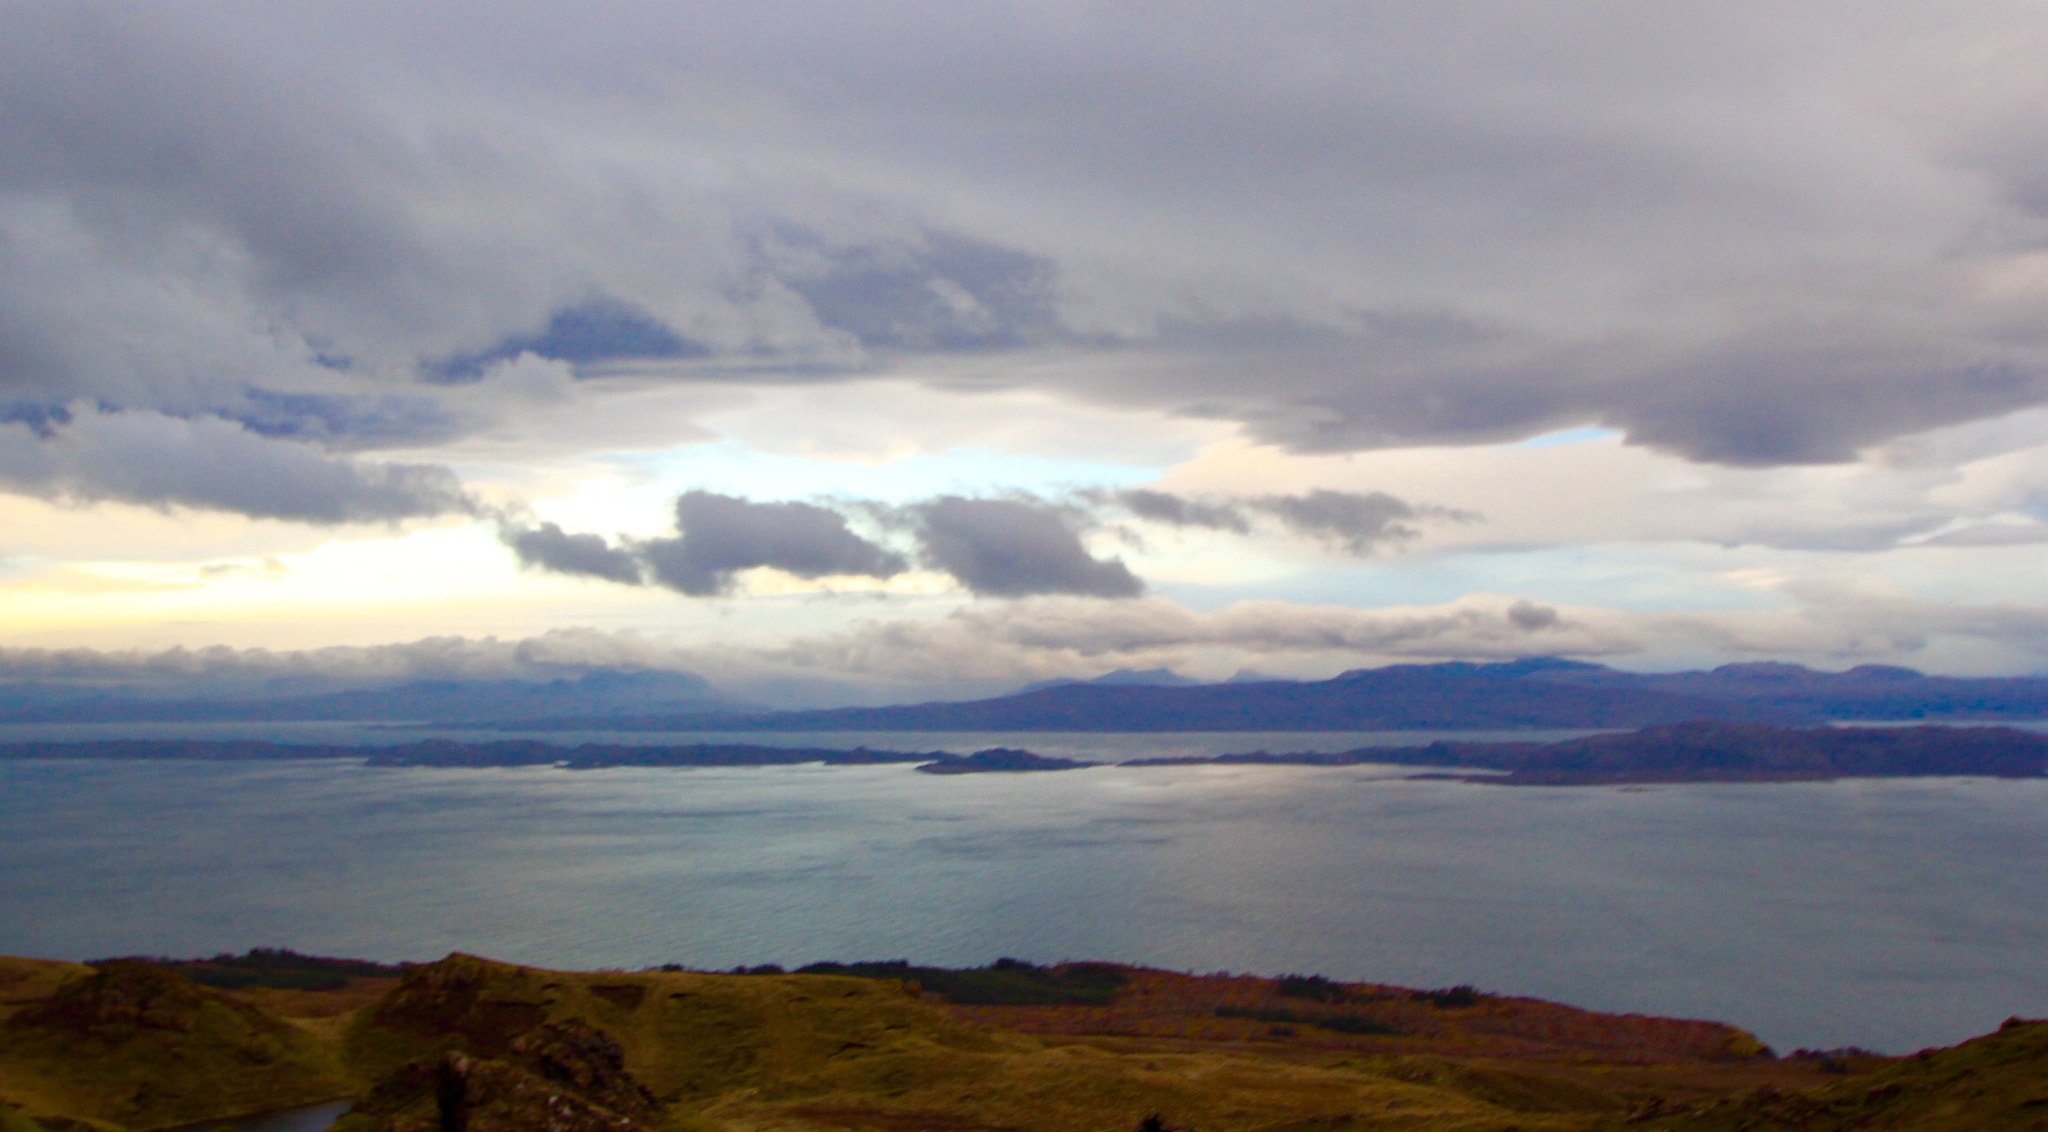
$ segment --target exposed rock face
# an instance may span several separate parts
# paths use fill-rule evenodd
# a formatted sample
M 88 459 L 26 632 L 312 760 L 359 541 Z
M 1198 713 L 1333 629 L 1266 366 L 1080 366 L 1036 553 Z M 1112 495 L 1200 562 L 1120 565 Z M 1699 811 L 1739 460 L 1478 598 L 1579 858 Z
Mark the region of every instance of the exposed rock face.
M 544 1024 L 510 1042 L 503 1057 L 491 1058 L 450 1051 L 409 1063 L 380 1084 L 349 1113 L 348 1127 L 372 1127 L 381 1132 L 635 1132 L 655 1126 L 662 1112 L 652 1095 L 625 1070 L 622 1050 L 610 1034 L 573 1020 Z
M 626 1069 L 624 1049 L 613 1036 L 578 1018 L 548 1020 L 548 1005 L 561 986 L 527 969 L 456 954 L 436 963 L 412 969 L 375 1009 L 370 1021 L 374 1027 L 441 1046 L 391 1072 L 343 1118 L 343 1129 L 385 1132 L 635 1132 L 658 1124 L 662 1106 Z
M 459 954 L 413 969 L 376 1008 L 372 1019 L 378 1027 L 437 1040 L 458 1039 L 479 1055 L 492 1056 L 507 1049 L 514 1040 L 545 1021 L 545 989 L 527 970 Z

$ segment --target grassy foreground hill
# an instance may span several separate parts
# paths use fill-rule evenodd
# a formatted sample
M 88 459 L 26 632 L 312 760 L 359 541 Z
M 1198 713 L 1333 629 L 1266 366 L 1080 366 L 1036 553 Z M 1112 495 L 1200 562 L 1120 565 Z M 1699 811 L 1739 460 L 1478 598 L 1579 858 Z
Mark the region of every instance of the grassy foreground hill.
M 1988 1038 L 1920 1058 L 1774 1058 L 1743 1031 L 1715 1023 L 1607 1015 L 1459 987 L 1428 991 L 1303 977 L 1197 976 L 1096 964 L 1043 968 L 1007 961 L 974 973 L 855 963 L 833 973 L 561 972 L 455 956 L 398 974 L 349 977 L 342 986 L 202 986 L 172 968 L 125 960 L 86 965 L 0 959 L 0 1132 L 155 1129 L 345 1097 L 355 1101 L 339 1132 L 761 1130 L 1126 1131 L 1149 1125 L 1198 1132 L 1364 1129 L 1577 1130 L 1629 1127 L 1794 1127 L 1805 1111 L 1842 1115 L 1835 1127 L 1885 1127 L 1884 1112 L 1935 1112 L 1966 1081 L 1971 1123 L 1898 1127 L 2027 1127 L 2047 1109 L 2048 1027 L 2018 1023 Z M 896 975 L 910 972 L 948 989 L 958 1002 Z

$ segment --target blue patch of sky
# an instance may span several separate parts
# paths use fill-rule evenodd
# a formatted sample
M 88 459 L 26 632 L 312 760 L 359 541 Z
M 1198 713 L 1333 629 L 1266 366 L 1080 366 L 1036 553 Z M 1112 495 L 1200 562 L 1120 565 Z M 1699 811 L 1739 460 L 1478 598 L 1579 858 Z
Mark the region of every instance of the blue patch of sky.
M 460 428 L 457 418 L 433 398 L 391 394 L 373 397 L 365 396 L 279 392 L 249 385 L 242 390 L 246 408 L 227 414 L 251 431 L 272 438 L 342 438 L 365 443 L 399 444 L 429 442 L 451 436 Z
M 983 447 L 963 447 L 875 463 L 843 462 L 764 452 L 731 440 L 683 447 L 649 455 L 621 457 L 621 465 L 648 475 L 668 491 L 707 490 L 759 500 L 803 499 L 822 496 L 904 503 L 944 494 L 987 496 L 1021 491 L 1051 498 L 1077 488 L 1132 486 L 1157 480 L 1160 467 L 1013 454 Z
M 57 426 L 69 424 L 72 418 L 68 407 L 58 402 L 45 403 L 23 400 L 0 402 L 0 425 L 11 424 L 24 424 L 40 438 L 47 439 L 53 434 Z
M 580 366 L 618 359 L 696 358 L 709 356 L 708 347 L 682 336 L 637 307 L 602 296 L 577 306 L 557 310 L 537 334 L 511 337 L 486 350 L 445 359 L 431 367 L 431 375 L 439 381 L 464 382 L 478 380 L 489 365 L 527 353 Z

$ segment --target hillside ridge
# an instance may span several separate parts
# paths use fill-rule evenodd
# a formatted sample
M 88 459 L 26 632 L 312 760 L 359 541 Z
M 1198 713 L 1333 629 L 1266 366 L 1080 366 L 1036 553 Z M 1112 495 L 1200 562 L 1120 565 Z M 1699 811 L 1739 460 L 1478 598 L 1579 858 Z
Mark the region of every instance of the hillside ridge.
M 979 1129 L 1039 1132 L 1148 1126 L 1210 1130 L 1378 1128 L 1586 1132 L 1683 1117 L 1709 1127 L 1780 1127 L 1753 1121 L 1817 1111 L 1865 1119 L 1897 1097 L 1902 1114 L 1932 1111 L 1957 1066 L 2007 1082 L 1974 1109 L 1991 1121 L 2033 1110 L 2048 1057 L 2048 1024 L 2014 1022 L 1992 1037 L 1907 1059 L 1852 1053 L 1777 1057 L 1741 1030 L 1719 1023 L 1606 1014 L 1464 987 L 1416 989 L 1302 976 L 1196 975 L 1109 964 L 1036 965 L 1012 959 L 973 969 L 922 968 L 900 961 L 816 965 L 805 971 L 555 971 L 460 955 L 396 968 L 271 951 L 190 961 L 101 960 L 95 966 L 0 958 L 0 1126 L 11 1132 L 140 1132 L 345 1096 L 353 1099 L 336 1132 L 440 1132 L 441 1128 L 637 1132 L 731 1129 Z M 308 990 L 302 976 L 321 969 L 351 972 L 343 986 Z M 229 990 L 190 981 L 180 971 L 256 979 Z

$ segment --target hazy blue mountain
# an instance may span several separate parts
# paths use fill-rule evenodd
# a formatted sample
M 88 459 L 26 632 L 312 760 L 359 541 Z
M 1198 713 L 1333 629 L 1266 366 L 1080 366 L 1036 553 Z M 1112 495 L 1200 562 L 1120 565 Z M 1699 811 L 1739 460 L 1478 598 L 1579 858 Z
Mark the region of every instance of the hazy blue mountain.
M 374 688 L 311 692 L 287 685 L 256 694 L 179 699 L 151 698 L 130 689 L 94 689 L 26 684 L 0 687 L 0 721 L 406 720 L 564 729 L 889 730 L 1235 731 L 1478 728 L 1627 728 L 1698 719 L 1797 725 L 1843 720 L 2015 720 L 2048 718 L 2048 677 L 1973 678 L 1930 676 L 1902 667 L 1864 666 L 1834 673 L 1775 663 L 1732 664 L 1708 671 L 1644 674 L 1555 658 L 1532 658 L 1502 663 L 1451 663 L 1358 669 L 1321 682 L 1266 679 L 1203 685 L 1165 669 L 1115 672 L 1087 681 L 1055 682 L 984 700 L 775 712 L 721 698 L 702 678 L 681 673 L 602 672 L 544 682 L 424 680 Z
M 1723 666 L 1712 670 L 1656 674 L 1629 673 L 1591 665 L 1558 670 L 1547 678 L 1587 686 L 1645 688 L 1685 695 L 1765 705 L 1793 714 L 1828 720 L 2048 719 L 2048 680 L 2040 677 L 1979 678 L 1931 676 L 1904 667 L 1864 665 L 1841 672 L 1818 671 L 1794 664 L 1759 662 Z
M 613 720 L 611 726 L 646 730 L 696 726 L 736 730 L 1205 731 L 1438 729 L 1443 728 L 1629 728 L 1702 719 L 1794 725 L 1854 719 L 2005 720 L 2048 718 L 2048 678 L 2026 677 L 1989 679 L 1928 676 L 1907 669 L 1867 666 L 1835 674 L 1780 664 L 1729 665 L 1707 672 L 1643 674 L 1557 658 L 1531 658 L 1509 662 L 1406 665 L 1354 670 L 1325 681 L 1267 680 L 1219 684 L 1065 683 L 984 700 L 685 718 L 666 716 Z
M 1269 681 L 1189 686 L 1071 683 L 985 700 L 676 719 L 662 716 L 614 722 L 614 726 L 654 729 L 696 725 L 736 730 L 1194 731 L 1381 730 L 1437 728 L 1509 728 L 1632 727 L 1697 718 L 1723 718 L 1762 722 L 1800 722 L 1773 706 L 1647 688 L 1576 683 L 1549 678 L 1586 667 L 1570 662 L 1541 659 L 1498 664 L 1407 665 L 1350 671 L 1328 681 Z
M 1166 667 L 1145 670 L 1119 669 L 1090 679 L 1066 678 L 1037 681 L 1025 685 L 1012 694 L 1022 694 L 1052 688 L 1080 684 L 1100 686 L 1166 686 L 1177 687 L 1198 686 L 1204 682 L 1174 672 Z

